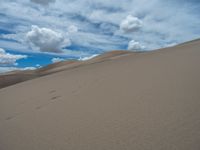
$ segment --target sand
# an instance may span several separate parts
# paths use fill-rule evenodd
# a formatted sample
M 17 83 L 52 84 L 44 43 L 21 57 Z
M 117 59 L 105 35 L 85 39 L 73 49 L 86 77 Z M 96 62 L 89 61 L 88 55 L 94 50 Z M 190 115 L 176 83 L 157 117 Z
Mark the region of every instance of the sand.
M 73 69 L 81 66 L 99 62 L 107 61 L 109 59 L 120 56 L 120 57 L 130 53 L 132 52 L 121 50 L 116 50 L 118 51 L 113 51 L 105 53 L 99 56 L 95 57 L 95 59 L 93 59 L 86 61 L 72 61 L 74 60 L 68 61 L 64 61 L 51 64 L 41 68 L 35 70 L 15 71 L 14 71 L 3 73 L 0 74 L 0 89 L 9 86 L 22 82 L 40 77 L 63 71 L 66 70 Z
M 200 41 L 194 41 L 173 47 L 146 53 L 129 53 L 112 57 L 110 56 L 100 61 L 98 57 L 83 64 L 85 65 L 75 65 L 56 73 L 48 75 L 0 89 L 0 150 L 200 150 L 200 70 L 199 66 L 200 62 Z

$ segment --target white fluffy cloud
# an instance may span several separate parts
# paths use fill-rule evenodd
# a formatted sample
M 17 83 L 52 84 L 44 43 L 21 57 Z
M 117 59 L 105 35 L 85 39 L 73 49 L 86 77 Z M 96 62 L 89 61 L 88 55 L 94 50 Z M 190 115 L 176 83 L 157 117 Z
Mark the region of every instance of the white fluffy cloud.
M 61 58 L 60 58 L 54 58 L 50 61 L 52 61 L 52 63 L 55 63 L 60 62 L 65 60 Z
M 144 46 L 143 46 L 138 42 L 134 40 L 131 40 L 128 45 L 128 50 L 136 51 L 144 49 Z
M 55 2 L 55 0 L 32 0 L 30 1 L 41 5 L 49 5 L 51 3 Z
M 27 58 L 27 56 L 25 55 L 16 55 L 8 53 L 6 53 L 6 51 L 4 49 L 0 48 L 0 66 L 11 66 L 9 65 L 13 66 L 11 65 L 16 65 L 16 61 L 20 59 Z
M 131 15 L 129 15 L 126 17 L 127 18 L 123 20 L 120 25 L 120 29 L 125 32 L 127 33 L 128 32 L 132 32 L 136 31 L 142 27 L 142 21 L 138 18 Z
M 38 47 L 40 51 L 45 52 L 62 52 L 62 48 L 66 47 L 70 45 L 71 45 L 71 43 L 69 39 L 65 38 L 62 34 L 47 28 L 40 28 L 37 26 L 32 26 L 31 32 L 30 30 L 26 35 L 27 41 L 33 46 Z

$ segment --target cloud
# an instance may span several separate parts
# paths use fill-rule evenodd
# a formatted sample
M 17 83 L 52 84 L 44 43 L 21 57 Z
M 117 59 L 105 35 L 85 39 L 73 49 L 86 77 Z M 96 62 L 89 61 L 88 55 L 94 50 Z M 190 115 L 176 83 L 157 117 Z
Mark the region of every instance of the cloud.
M 40 64 L 36 64 L 35 68 L 36 67 L 37 68 L 41 68 L 42 66 Z
M 68 27 L 68 32 L 70 33 L 74 33 L 78 32 L 78 27 L 74 25 L 72 25 Z
M 41 5 L 46 5 L 44 6 L 51 4 L 49 3 L 54 3 L 56 1 L 54 0 L 32 0 L 30 1 Z
M 163 47 L 173 47 L 177 45 L 177 43 L 173 42 L 175 43 L 168 43 Z
M 128 45 L 128 50 L 136 51 L 144 49 L 144 46 L 143 46 L 138 42 L 134 40 L 131 40 Z
M 65 60 L 62 58 L 54 58 L 50 61 L 52 61 L 52 63 L 55 63 L 60 62 Z
M 0 74 L 3 73 L 9 72 L 11 71 L 20 70 L 16 67 L 1 67 L 0 65 Z
M 98 56 L 98 54 L 94 54 L 94 55 L 86 57 L 80 57 L 79 60 L 81 61 L 85 61 L 93 58 L 97 56 Z
M 20 71 L 29 70 L 34 70 L 38 68 L 34 67 L 27 67 L 23 68 L 13 67 L 1 67 L 0 65 L 0 74 L 3 73 L 9 72 L 12 71 L 18 71 L 16 70 Z
M 36 67 L 27 67 L 23 68 L 17 68 L 20 70 L 34 70 L 38 68 Z
M 27 58 L 27 56 L 25 55 L 16 55 L 8 53 L 4 50 L 5 49 L 0 48 L 0 66 L 10 66 L 17 65 L 16 61 L 20 59 Z
M 31 45 L 32 46 L 38 47 L 40 51 L 45 52 L 53 52 L 57 53 L 62 52 L 62 50 L 63 48 L 71 45 L 71 43 L 69 39 L 65 38 L 62 34 L 52 30 L 48 28 L 40 28 L 37 26 L 32 26 L 31 32 L 30 30 L 26 35 L 27 40 Z
M 129 15 L 126 17 L 127 18 L 123 20 L 120 25 L 120 29 L 126 33 L 131 32 L 133 32 L 139 30 L 142 26 L 142 21 L 136 17 L 132 16 L 133 15 Z
M 58 0 L 46 9 L 37 6 L 30 2 L 30 0 L 1 0 L 0 10 L 2 10 L 0 17 L 0 30 L 3 34 L 7 34 L 11 33 L 15 34 L 26 33 L 30 30 L 30 26 L 34 24 L 40 27 L 45 27 L 65 35 L 67 32 L 76 31 L 76 29 L 70 28 L 69 25 L 74 25 L 78 26 L 79 31 L 74 34 L 69 34 L 67 38 L 72 39 L 72 46 L 88 47 L 90 55 L 96 53 L 91 50 L 93 49 L 98 49 L 100 53 L 105 50 L 121 49 L 125 49 L 128 42 L 132 39 L 139 41 L 146 47 L 146 51 L 163 47 L 168 43 L 179 43 L 200 37 L 200 4 L 198 0 L 171 0 L 167 1 L 159 0 L 126 0 L 122 1 L 110 0 L 97 0 L 93 1 L 89 0 Z M 20 41 L 20 37 L 17 38 L 18 43 L 10 41 L 0 38 L 0 46 L 6 49 L 27 50 L 31 49 L 25 43 Z M 31 0 L 37 3 L 50 4 L 45 0 Z

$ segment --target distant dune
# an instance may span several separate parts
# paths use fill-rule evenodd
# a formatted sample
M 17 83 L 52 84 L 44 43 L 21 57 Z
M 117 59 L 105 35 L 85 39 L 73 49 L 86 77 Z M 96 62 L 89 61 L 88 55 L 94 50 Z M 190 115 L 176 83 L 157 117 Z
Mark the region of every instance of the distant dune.
M 110 52 L 87 61 L 69 61 L 56 63 L 40 69 L 32 71 L 16 71 L 0 76 L 0 118 L 0 150 L 200 150 L 200 66 L 200 40 L 191 41 L 177 46 L 144 53 L 136 53 L 125 51 L 118 51 Z
M 43 76 L 66 70 L 68 69 L 72 69 L 80 66 L 96 62 L 103 61 L 104 61 L 113 57 L 131 53 L 132 52 L 126 51 L 111 51 L 87 61 L 64 61 L 51 64 L 42 68 L 41 68 L 34 70 L 17 71 L 13 71 L 0 75 L 0 89 L 18 83 L 32 79 Z

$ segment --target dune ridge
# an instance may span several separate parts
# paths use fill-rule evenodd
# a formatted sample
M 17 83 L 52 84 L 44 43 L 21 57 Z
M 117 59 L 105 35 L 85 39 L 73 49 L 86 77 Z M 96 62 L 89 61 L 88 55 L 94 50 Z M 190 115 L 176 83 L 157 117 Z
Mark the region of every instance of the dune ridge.
M 54 63 L 38 69 L 33 70 L 17 71 L 13 71 L 1 74 L 0 75 L 0 89 L 9 86 L 22 82 L 36 78 L 62 71 L 69 69 L 73 69 L 73 68 L 92 63 L 97 62 L 105 61 L 109 59 L 110 58 L 127 54 L 132 53 L 128 51 L 117 50 L 119 51 L 111 51 L 96 57 L 90 60 L 84 61 L 65 61 Z

